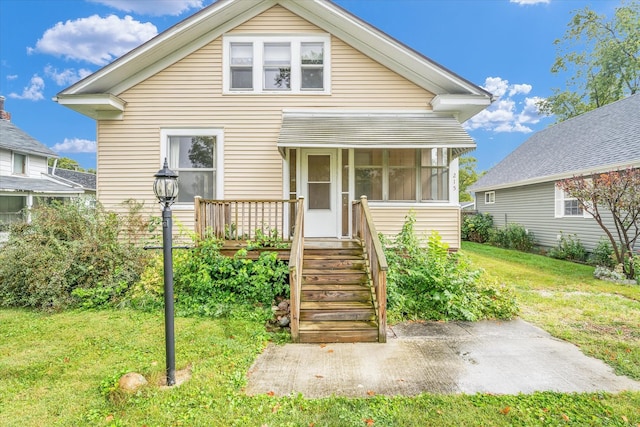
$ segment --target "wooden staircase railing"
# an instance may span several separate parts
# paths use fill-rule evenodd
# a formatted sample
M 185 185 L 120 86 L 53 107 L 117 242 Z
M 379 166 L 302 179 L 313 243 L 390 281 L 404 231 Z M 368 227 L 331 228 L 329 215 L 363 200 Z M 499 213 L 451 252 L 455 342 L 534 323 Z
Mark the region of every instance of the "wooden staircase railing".
M 226 240 L 251 240 L 255 238 L 258 231 L 270 237 L 278 237 L 285 241 L 291 241 L 293 234 L 292 230 L 295 225 L 298 204 L 298 200 L 208 200 L 196 196 L 194 202 L 195 230 L 202 239 L 208 233 L 212 233 L 215 237 Z
M 292 342 L 299 342 L 300 303 L 301 297 L 302 278 L 304 245 L 304 199 L 300 198 L 297 202 L 297 212 L 292 239 L 289 263 L 290 299 L 290 323 Z
M 362 196 L 360 200 L 353 202 L 353 227 L 352 231 L 353 237 L 359 239 L 369 258 L 369 265 L 373 287 L 376 299 L 375 303 L 376 315 L 378 322 L 378 340 L 381 344 L 386 342 L 386 296 L 387 292 L 386 287 L 386 276 L 388 268 L 387 261 L 385 256 L 372 219 L 366 196 Z

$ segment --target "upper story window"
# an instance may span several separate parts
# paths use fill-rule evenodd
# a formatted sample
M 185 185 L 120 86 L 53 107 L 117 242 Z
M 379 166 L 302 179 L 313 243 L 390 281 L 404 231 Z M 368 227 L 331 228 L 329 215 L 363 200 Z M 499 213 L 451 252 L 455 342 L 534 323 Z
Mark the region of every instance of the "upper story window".
M 318 36 L 227 36 L 224 40 L 223 81 L 225 93 L 295 93 L 317 93 L 326 94 L 330 92 L 329 76 L 330 36 L 320 35 Z
M 445 202 L 449 200 L 449 175 L 448 150 L 441 148 L 415 150 L 409 149 L 388 150 L 376 149 L 354 149 L 355 173 L 355 198 L 365 194 L 370 201 L 380 201 Z
M 27 175 L 27 155 L 23 154 L 15 153 L 14 151 L 13 156 L 13 174 L 23 175 Z

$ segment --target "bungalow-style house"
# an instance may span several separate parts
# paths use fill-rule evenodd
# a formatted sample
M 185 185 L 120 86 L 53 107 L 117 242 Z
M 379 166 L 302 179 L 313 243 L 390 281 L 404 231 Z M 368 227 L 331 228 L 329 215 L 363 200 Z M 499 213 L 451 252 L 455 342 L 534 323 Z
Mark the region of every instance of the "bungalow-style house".
M 56 159 L 60 157 L 53 151 L 26 133 L 10 121 L 11 115 L 4 110 L 4 97 L 0 97 L 0 227 L 4 228 L 8 224 L 15 222 L 29 219 L 29 211 L 33 206 L 48 200 L 81 196 L 85 192 L 81 186 L 73 182 L 58 179 L 48 173 L 48 160 L 52 158 Z
M 56 102 L 97 120 L 97 198 L 106 208 L 117 209 L 123 200 L 132 198 L 152 206 L 157 202 L 153 192 L 154 175 L 166 160 L 179 175 L 179 196 L 172 208 L 174 217 L 186 226 L 201 228 L 208 214 L 201 214 L 200 200 L 219 200 L 227 238 L 230 233 L 250 234 L 252 226 L 244 227 L 239 223 L 247 217 L 264 219 L 265 200 L 304 200 L 304 238 L 349 239 L 355 232 L 355 201 L 367 196 L 370 217 L 378 232 L 396 235 L 410 210 L 416 213 L 416 228 L 421 232 L 438 231 L 453 250 L 459 247 L 460 211 L 458 200 L 458 157 L 476 146 L 461 124 L 491 104 L 491 94 L 397 41 L 328 0 L 219 0 L 58 94 Z M 272 215 L 290 222 L 281 233 L 293 232 L 294 213 L 286 205 Z M 260 207 L 233 208 L 240 201 L 260 201 Z
M 552 126 L 535 134 L 478 180 L 469 190 L 475 192 L 477 210 L 482 213 L 491 213 L 495 226 L 501 227 L 508 223 L 518 223 L 534 234 L 537 243 L 544 247 L 552 247 L 557 245 L 561 235 L 576 235 L 588 251 L 593 250 L 600 239 L 605 237 L 603 230 L 590 215 L 583 211 L 576 200 L 568 196 L 555 185 L 560 180 L 581 175 L 585 176 L 629 167 L 640 168 L 640 94 L 636 94 Z

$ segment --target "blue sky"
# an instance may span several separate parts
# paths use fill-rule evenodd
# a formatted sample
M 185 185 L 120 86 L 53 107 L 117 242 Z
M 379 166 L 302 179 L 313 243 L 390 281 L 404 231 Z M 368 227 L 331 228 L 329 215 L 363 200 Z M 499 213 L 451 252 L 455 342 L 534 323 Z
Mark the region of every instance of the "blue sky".
M 337 4 L 464 78 L 491 91 L 499 99 L 488 109 L 464 125 L 479 145 L 474 155 L 479 161 L 478 171 L 486 170 L 500 161 L 534 132 L 550 125 L 554 119 L 539 116 L 534 107 L 535 99 L 549 97 L 553 87 L 563 87 L 567 75 L 555 76 L 549 72 L 557 51 L 553 42 L 563 36 L 573 12 L 586 6 L 610 18 L 620 1 L 602 0 L 334 0 Z M 93 120 L 53 102 L 52 98 L 63 89 L 209 4 L 213 0 L 0 0 L 0 95 L 5 96 L 5 110 L 12 114 L 12 121 L 22 129 L 63 156 L 75 159 L 85 168 L 95 168 L 96 124 Z

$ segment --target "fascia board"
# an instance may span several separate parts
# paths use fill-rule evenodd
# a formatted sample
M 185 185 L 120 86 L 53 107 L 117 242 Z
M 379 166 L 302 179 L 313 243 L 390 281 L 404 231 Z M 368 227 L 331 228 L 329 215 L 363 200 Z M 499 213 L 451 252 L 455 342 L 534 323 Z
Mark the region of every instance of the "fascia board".
M 624 169 L 628 167 L 635 168 L 640 168 L 640 158 L 629 162 L 618 163 L 605 165 L 593 168 L 565 172 L 558 174 L 518 181 L 498 185 L 477 187 L 471 186 L 468 191 L 477 192 L 490 191 L 523 186 L 536 184 L 553 181 L 556 181 L 582 175 L 586 176 L 616 170 Z

